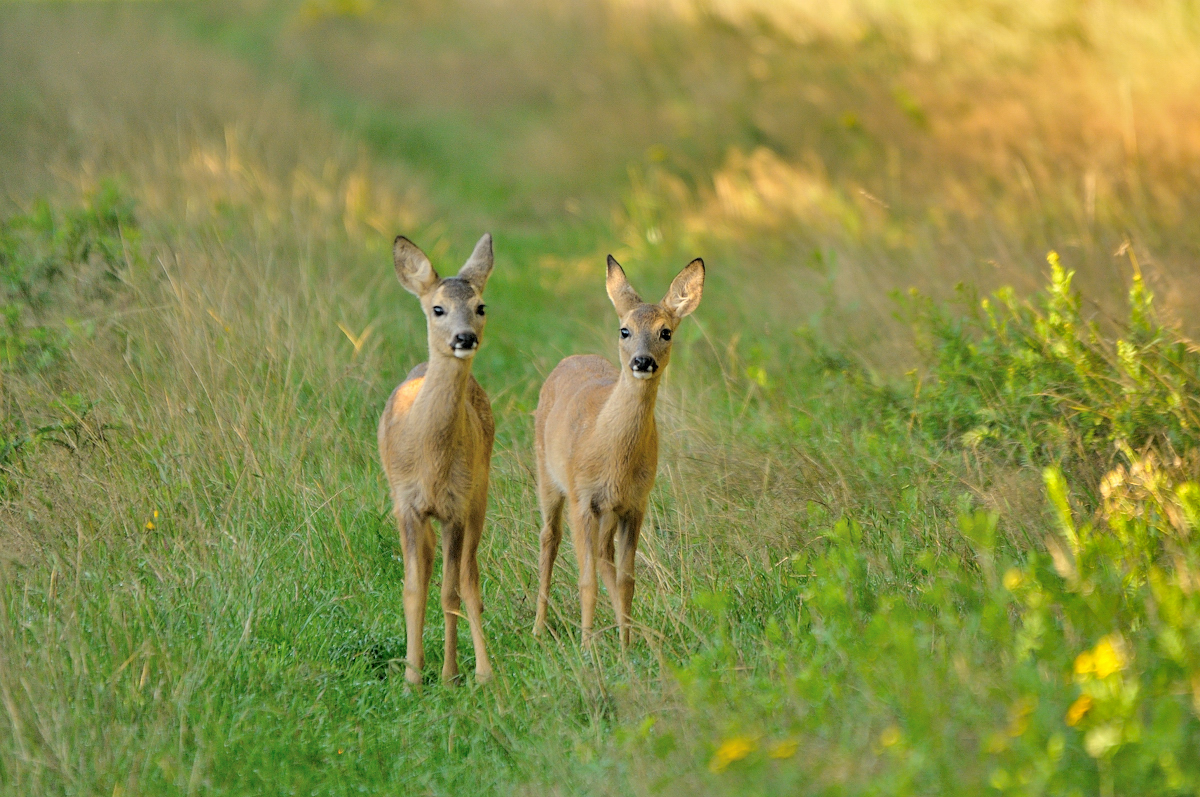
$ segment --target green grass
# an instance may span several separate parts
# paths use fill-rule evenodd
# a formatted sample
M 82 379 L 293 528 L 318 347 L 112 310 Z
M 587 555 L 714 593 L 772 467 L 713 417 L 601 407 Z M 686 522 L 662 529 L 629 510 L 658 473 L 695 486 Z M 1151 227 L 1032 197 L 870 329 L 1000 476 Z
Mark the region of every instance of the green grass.
M 1193 342 L 1196 142 L 1189 136 L 1197 19 L 1183 4 L 1017 12 L 845 3 L 826 19 L 796 0 L 793 19 L 740 2 L 702 13 L 649 12 L 600 0 L 578 4 L 415 3 L 12 4 L 0 8 L 0 408 L 0 792 L 16 794 L 583 794 L 1195 794 L 1200 788 L 1197 386 L 1200 370 Z M 417 691 L 403 684 L 402 561 L 375 452 L 375 423 L 388 393 L 424 352 L 423 318 L 392 276 L 390 239 L 403 232 L 452 270 L 485 228 L 497 238 L 487 336 L 474 371 L 492 399 L 499 429 L 480 570 L 495 683 L 439 685 L 441 612 L 427 618 L 427 682 Z M 537 535 L 531 415 L 542 378 L 566 353 L 613 353 L 615 319 L 602 287 L 603 255 L 613 251 L 643 295 L 655 298 L 690 257 L 704 256 L 710 275 L 701 309 L 681 327 L 660 400 L 661 464 L 638 554 L 637 644 L 623 657 L 610 627 L 592 652 L 580 650 L 574 555 L 565 549 L 553 588 L 549 636 L 533 638 Z

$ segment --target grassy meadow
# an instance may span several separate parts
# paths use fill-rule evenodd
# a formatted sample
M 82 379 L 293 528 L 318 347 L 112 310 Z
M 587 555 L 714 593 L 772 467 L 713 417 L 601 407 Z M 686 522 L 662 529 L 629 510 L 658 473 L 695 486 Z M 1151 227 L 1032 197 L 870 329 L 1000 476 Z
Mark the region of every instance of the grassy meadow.
M 940 794 L 1098 795 L 1200 794 L 1200 544 L 1200 323 L 1200 10 L 1185 0 L 1012 2 L 511 0 L 221 0 L 205 3 L 0 3 L 0 793 L 17 795 L 300 794 Z M 461 684 L 440 684 L 442 616 L 434 593 L 426 625 L 426 684 L 405 689 L 401 553 L 376 452 L 375 427 L 388 393 L 425 354 L 424 317 L 394 279 L 390 241 L 403 232 L 445 273 L 458 269 L 482 231 L 495 235 L 496 268 L 486 290 L 490 322 L 474 368 L 498 419 L 489 508 L 480 562 L 494 683 L 475 685 L 469 635 L 460 633 Z M 552 593 L 549 635 L 533 638 L 538 534 L 532 416 L 542 378 L 568 353 L 615 354 L 616 319 L 602 286 L 609 251 L 648 299 L 697 255 L 709 266 L 702 305 L 680 328 L 659 397 L 660 467 L 639 547 L 634 646 L 623 656 L 607 601 L 598 602 L 599 643 L 581 651 L 574 552 L 565 543 Z

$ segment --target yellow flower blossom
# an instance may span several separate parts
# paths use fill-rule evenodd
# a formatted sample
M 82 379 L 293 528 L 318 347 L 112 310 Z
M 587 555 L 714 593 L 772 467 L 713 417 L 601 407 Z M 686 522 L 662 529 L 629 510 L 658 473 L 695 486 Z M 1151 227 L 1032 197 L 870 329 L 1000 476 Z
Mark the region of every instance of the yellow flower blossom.
M 1003 584 L 1006 589 L 1011 592 L 1016 590 L 1023 583 L 1023 577 L 1020 571 L 1015 568 L 1009 568 L 1003 576 Z
M 709 764 L 710 771 L 717 773 L 724 771 L 732 763 L 743 759 L 756 749 L 756 741 L 748 736 L 734 736 L 722 743 L 715 753 Z
M 1112 635 L 1102 638 L 1093 650 L 1094 668 L 1096 676 L 1102 679 L 1119 670 L 1124 669 L 1125 662 L 1119 646 L 1119 640 Z
M 901 741 L 902 735 L 899 727 L 895 725 L 891 725 L 882 732 L 879 739 L 880 743 L 883 747 L 891 747 L 897 744 Z
M 1093 700 L 1089 695 L 1084 694 L 1074 701 L 1070 707 L 1066 715 L 1065 720 L 1068 726 L 1076 726 L 1093 705 Z
M 1086 676 L 1093 676 L 1098 679 L 1103 679 L 1114 673 L 1126 668 L 1127 664 L 1121 639 L 1118 635 L 1114 634 L 1103 637 L 1092 650 L 1081 653 L 1077 656 L 1074 665 L 1074 674 L 1086 680 Z

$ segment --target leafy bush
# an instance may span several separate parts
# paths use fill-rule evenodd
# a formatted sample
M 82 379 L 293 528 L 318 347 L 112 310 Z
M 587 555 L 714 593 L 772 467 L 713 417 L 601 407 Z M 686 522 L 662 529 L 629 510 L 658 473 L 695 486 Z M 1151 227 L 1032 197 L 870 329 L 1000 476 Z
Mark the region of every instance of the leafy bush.
M 997 450 L 1021 462 L 1044 465 L 1055 461 L 1068 465 L 1118 453 L 1121 447 L 1137 450 L 1149 446 L 1166 453 L 1194 448 L 1200 440 L 1200 358 L 1184 337 L 1160 324 L 1153 310 L 1152 296 L 1136 268 L 1129 294 L 1129 317 L 1118 337 L 1107 336 L 1082 316 L 1080 296 L 1070 288 L 1074 272 L 1063 269 L 1056 253 L 1050 252 L 1051 280 L 1046 292 L 1029 300 L 1019 300 L 1011 289 L 1001 290 L 964 318 L 954 319 L 927 299 L 914 299 L 914 316 L 932 364 L 932 379 L 916 382 L 914 415 L 929 434 L 964 445 Z
M 709 736 L 686 750 L 713 792 L 818 792 L 836 782 L 838 793 L 911 794 L 991 791 L 1003 794 L 1184 794 L 1200 789 L 1200 530 L 1200 457 L 1195 420 L 1200 351 L 1156 321 L 1140 275 L 1131 286 L 1129 322 L 1117 338 L 1084 321 L 1070 279 L 1052 252 L 1050 289 L 1029 302 L 1003 290 L 976 315 L 955 322 L 927 302 L 920 307 L 935 368 L 914 402 L 914 414 L 935 440 L 1029 462 L 1056 462 L 1042 470 L 1052 519 L 1040 546 L 1024 551 L 998 541 L 999 514 L 964 504 L 956 520 L 962 548 L 918 551 L 911 581 L 880 571 L 872 552 L 879 544 L 855 518 L 843 517 L 736 596 L 705 599 L 715 624 L 703 647 L 677 675 L 691 712 L 710 720 Z M 655 756 L 667 756 L 679 746 L 672 731 L 650 725 L 643 734 Z M 1061 465 L 1100 476 L 1094 484 L 1070 483 Z M 752 618 L 734 616 L 749 605 Z
M 1113 793 L 1114 783 L 1133 794 L 1132 786 L 1153 784 L 1158 791 L 1194 791 L 1200 784 L 1200 769 L 1194 754 L 1200 742 L 1200 597 L 1197 593 L 1200 556 L 1194 537 L 1200 526 L 1200 485 L 1186 477 L 1182 461 L 1164 466 L 1152 453 L 1108 473 L 1102 482 L 1103 506 L 1095 522 L 1078 524 L 1068 502 L 1065 481 L 1056 469 L 1046 469 L 1047 489 L 1059 519 L 1058 535 L 1047 540 L 1048 554 L 1031 557 L 1028 567 L 1009 571 L 1004 580 L 1020 601 L 1023 644 L 1020 653 L 1054 666 L 1075 689 L 1075 698 L 1063 721 L 1082 735 L 1084 750 L 1101 764 L 1102 792 Z

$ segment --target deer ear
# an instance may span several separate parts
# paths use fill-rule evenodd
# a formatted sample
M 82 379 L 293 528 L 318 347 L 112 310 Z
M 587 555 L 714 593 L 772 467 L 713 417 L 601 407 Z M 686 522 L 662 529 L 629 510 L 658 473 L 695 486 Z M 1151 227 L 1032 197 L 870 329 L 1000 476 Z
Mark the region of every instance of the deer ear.
M 417 246 L 404 236 L 397 236 L 394 243 L 393 252 L 395 269 L 400 284 L 411 293 L 420 297 L 433 288 L 440 279 L 426 255 Z
M 700 303 L 705 275 L 705 269 L 703 261 L 698 258 L 687 265 L 675 278 L 661 304 L 666 309 L 678 318 L 682 318 L 692 313 Z
M 459 272 L 457 276 L 471 284 L 478 292 L 482 293 L 493 267 L 493 259 L 492 238 L 490 233 L 485 233 L 478 241 L 471 255 Z
M 607 258 L 606 290 L 619 316 L 623 317 L 636 306 L 642 303 L 641 299 L 629 283 L 622 268 L 611 254 Z

